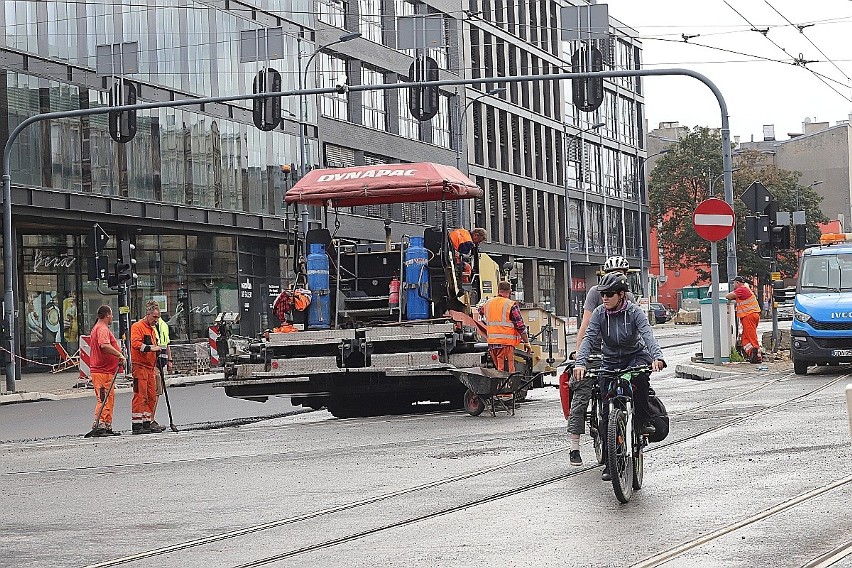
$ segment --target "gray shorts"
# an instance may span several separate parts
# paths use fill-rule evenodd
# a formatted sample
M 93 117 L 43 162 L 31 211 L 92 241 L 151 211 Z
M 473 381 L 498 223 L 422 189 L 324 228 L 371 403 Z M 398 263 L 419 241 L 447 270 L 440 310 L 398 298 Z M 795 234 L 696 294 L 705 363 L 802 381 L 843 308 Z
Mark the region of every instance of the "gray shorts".
M 580 380 L 571 379 L 569 386 L 571 393 L 571 406 L 567 429 L 569 433 L 579 435 L 585 433 L 586 417 L 586 411 L 594 388 L 597 383 L 597 377 L 595 373 L 588 373 Z

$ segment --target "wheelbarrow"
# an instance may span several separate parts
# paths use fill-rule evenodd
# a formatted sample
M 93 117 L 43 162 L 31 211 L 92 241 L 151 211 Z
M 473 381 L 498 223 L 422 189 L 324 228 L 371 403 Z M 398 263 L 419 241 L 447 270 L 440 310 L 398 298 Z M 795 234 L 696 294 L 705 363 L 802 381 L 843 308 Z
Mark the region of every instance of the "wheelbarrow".
M 527 388 L 535 380 L 536 376 L 527 379 L 522 372 L 509 373 L 491 368 L 479 367 L 452 369 L 451 373 L 468 388 L 464 395 L 464 409 L 472 416 L 479 416 L 486 408 L 490 408 L 491 415 L 495 416 L 498 409 L 515 416 L 515 404 L 520 398 L 519 393 Z

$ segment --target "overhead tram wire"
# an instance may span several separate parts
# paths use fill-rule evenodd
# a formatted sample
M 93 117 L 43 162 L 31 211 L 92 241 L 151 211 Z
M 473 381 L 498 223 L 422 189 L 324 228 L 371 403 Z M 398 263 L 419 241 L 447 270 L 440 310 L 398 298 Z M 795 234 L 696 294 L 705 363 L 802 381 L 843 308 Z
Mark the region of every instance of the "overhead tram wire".
M 689 41 L 688 44 L 738 55 L 759 59 L 764 61 L 788 65 L 803 68 L 810 72 L 824 83 L 836 93 L 848 101 L 852 103 L 852 98 L 845 96 L 830 85 L 825 81 L 830 81 L 846 87 L 844 82 L 834 79 L 816 71 L 795 63 L 794 61 L 788 61 L 776 59 L 764 56 L 756 55 L 720 47 Z M 661 38 L 652 38 L 644 38 L 649 41 L 662 41 L 678 43 L 683 43 L 683 40 L 677 40 Z M 661 65 L 662 64 L 650 64 L 643 62 L 644 67 L 649 67 Z
M 800 62 L 794 57 L 782 46 L 769 37 L 767 33 L 755 26 L 740 12 L 729 3 L 728 0 L 722 0 L 725 4 L 745 21 L 752 26 L 754 30 L 760 33 L 769 41 L 793 60 L 793 65 L 801 67 L 812 73 L 815 77 L 837 94 L 852 103 L 852 98 L 843 94 L 827 82 L 823 75 L 817 73 L 811 69 L 805 64 Z
M 814 24 L 803 24 L 799 25 L 795 24 L 785 16 L 767 0 L 764 0 L 765 3 L 791 26 L 796 28 L 803 37 L 830 63 L 847 79 L 847 85 L 851 78 L 826 54 L 804 33 L 804 29 L 813 25 Z

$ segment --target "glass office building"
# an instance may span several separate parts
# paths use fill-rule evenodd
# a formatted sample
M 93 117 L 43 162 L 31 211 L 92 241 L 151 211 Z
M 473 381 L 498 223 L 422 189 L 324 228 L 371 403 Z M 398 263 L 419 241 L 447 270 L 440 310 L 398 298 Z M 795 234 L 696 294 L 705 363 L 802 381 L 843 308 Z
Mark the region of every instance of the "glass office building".
M 579 113 L 570 103 L 569 82 L 514 83 L 494 97 L 486 94 L 495 84 L 440 89 L 437 116 L 425 123 L 411 118 L 406 91 L 391 90 L 338 93 L 282 99 L 282 124 L 272 132 L 261 132 L 253 126 L 250 101 L 232 102 L 138 111 L 135 139 L 123 145 L 111 139 L 107 114 L 44 121 L 27 127 L 12 145 L 11 176 L 21 353 L 34 360 L 55 362 L 57 341 L 73 352 L 79 335 L 90 330 L 99 303 L 118 304 L 88 280 L 85 236 L 96 221 L 112 236 L 106 253 L 112 261 L 119 238 L 130 239 L 137 245 L 139 283 L 132 295 L 131 314 L 136 319 L 147 298 L 161 300 L 178 341 L 204 339 L 211 319 L 220 311 L 242 311 L 241 333 L 248 336 L 277 323 L 268 307 L 276 291 L 293 280 L 293 231 L 300 222 L 294 210 L 283 206 L 283 196 L 297 176 L 284 174 L 282 166 L 301 167 L 300 132 L 304 134 L 306 167 L 333 167 L 423 161 L 457 164 L 486 191 L 484 197 L 466 205 L 450 202 L 449 220 L 486 228 L 491 238 L 483 250 L 514 266 L 521 300 L 565 315 L 567 308 L 567 241 L 572 243 L 574 287 L 577 292 L 594 283 L 594 270 L 608 254 L 624 254 L 637 266 L 637 233 L 643 225 L 637 198 L 637 163 L 643 152 L 641 81 L 607 81 L 605 103 L 595 114 Z M 559 40 L 560 10 L 568 1 L 528 2 L 371 0 L 258 0 L 213 6 L 190 0 L 161 0 L 149 6 L 128 2 L 8 1 L 0 13 L 0 138 L 5 139 L 24 118 L 41 113 L 107 106 L 116 77 L 98 75 L 97 46 L 135 42 L 139 66 L 124 76 L 136 86 L 140 102 L 251 94 L 253 78 L 266 63 L 241 63 L 240 32 L 278 27 L 283 30 L 285 56 L 267 63 L 282 74 L 282 91 L 298 88 L 301 73 L 306 87 L 408 82 L 414 51 L 397 48 L 397 19 L 418 14 L 440 20 L 445 42 L 427 49 L 444 79 L 551 73 L 564 69 L 573 46 Z M 392 218 L 394 236 L 415 233 L 440 222 L 441 213 L 434 203 L 355 207 L 330 213 L 342 236 L 384 241 L 383 219 Z M 637 68 L 642 48 L 613 20 L 614 38 L 603 46 L 607 68 Z M 343 33 L 360 32 L 360 38 L 337 44 Z M 600 121 L 606 125 L 583 134 L 582 130 Z

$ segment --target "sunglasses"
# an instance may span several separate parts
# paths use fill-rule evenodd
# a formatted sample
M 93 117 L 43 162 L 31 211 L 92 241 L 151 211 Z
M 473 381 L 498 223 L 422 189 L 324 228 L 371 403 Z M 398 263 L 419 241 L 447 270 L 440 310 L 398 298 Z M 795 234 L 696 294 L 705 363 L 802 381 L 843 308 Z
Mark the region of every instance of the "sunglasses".
M 618 292 L 602 292 L 602 296 L 607 298 L 618 295 L 620 293 Z

